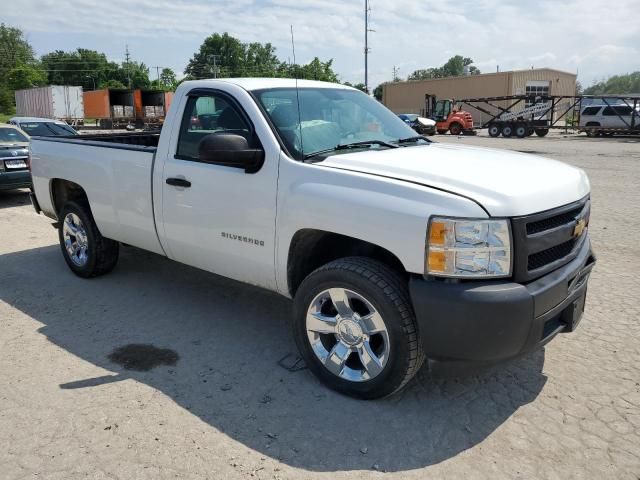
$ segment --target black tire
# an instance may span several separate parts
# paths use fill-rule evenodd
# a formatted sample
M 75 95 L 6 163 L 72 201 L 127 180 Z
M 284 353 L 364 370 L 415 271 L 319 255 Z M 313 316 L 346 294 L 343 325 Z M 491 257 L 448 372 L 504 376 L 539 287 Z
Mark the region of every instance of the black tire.
M 459 123 L 455 122 L 451 124 L 449 128 L 449 131 L 451 135 L 460 135 L 462 131 L 462 125 Z
M 547 129 L 535 129 L 535 132 L 537 136 L 542 137 L 546 136 L 548 134 L 549 130 Z
M 513 126 L 510 124 L 505 124 L 502 129 L 502 133 L 501 131 L 503 137 L 508 138 L 512 136 L 513 134 Z
M 530 136 L 534 134 L 535 133 L 535 129 L 530 127 L 531 128 L 528 128 L 527 132 L 527 136 Z
M 343 394 L 362 399 L 375 399 L 390 395 L 401 389 L 419 370 L 424 360 L 424 354 L 419 340 L 416 321 L 405 281 L 395 272 L 381 262 L 362 257 L 347 257 L 329 263 L 312 272 L 302 283 L 296 293 L 294 301 L 293 332 L 296 343 L 302 356 L 310 370 L 327 386 Z M 389 357 L 380 373 L 368 380 L 360 381 L 352 381 L 341 378 L 328 370 L 313 351 L 307 335 L 306 322 L 307 311 L 316 296 L 329 288 L 344 288 L 363 296 L 371 303 L 382 317 L 389 336 Z
M 514 131 L 515 135 L 519 138 L 524 138 L 527 136 L 528 128 L 524 125 L 516 125 Z
M 502 131 L 501 125 L 497 124 L 493 124 L 489 126 L 488 131 L 489 136 L 494 138 L 500 136 L 500 135 Z
M 58 232 L 60 245 L 64 259 L 71 270 L 77 275 L 84 278 L 89 278 L 103 275 L 113 270 L 117 262 L 119 254 L 119 243 L 115 241 L 105 238 L 100 234 L 87 204 L 70 201 L 64 205 L 60 212 Z M 65 246 L 64 231 L 64 226 L 65 220 L 69 214 L 74 214 L 80 219 L 86 233 L 87 254 L 85 263 L 79 265 L 73 261 Z

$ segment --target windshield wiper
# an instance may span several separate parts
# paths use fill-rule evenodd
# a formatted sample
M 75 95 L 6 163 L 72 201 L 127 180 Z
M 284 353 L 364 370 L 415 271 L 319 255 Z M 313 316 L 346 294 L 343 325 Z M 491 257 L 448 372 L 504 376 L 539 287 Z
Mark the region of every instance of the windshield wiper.
M 304 155 L 304 159 L 311 158 L 320 155 L 333 152 L 338 150 L 342 150 L 359 148 L 368 146 L 375 145 L 383 146 L 389 148 L 398 148 L 398 145 L 387 142 L 380 140 L 365 140 L 367 141 L 362 141 L 345 144 L 340 144 L 333 148 L 327 149 L 322 150 Z
M 414 143 L 420 141 L 418 140 L 423 140 L 427 142 L 427 143 L 431 143 L 432 141 L 423 136 L 411 136 L 413 137 L 402 138 L 398 140 L 397 141 L 398 144 L 410 143 Z

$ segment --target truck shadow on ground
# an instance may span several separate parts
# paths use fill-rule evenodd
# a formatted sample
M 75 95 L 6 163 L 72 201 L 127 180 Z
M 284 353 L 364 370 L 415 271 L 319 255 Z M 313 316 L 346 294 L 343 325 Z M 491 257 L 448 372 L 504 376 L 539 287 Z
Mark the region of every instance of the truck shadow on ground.
M 56 245 L 0 256 L 4 279 L 0 286 L 0 299 L 45 325 L 38 330 L 52 342 L 81 359 L 115 373 L 94 378 L 80 378 L 59 386 L 64 389 L 88 389 L 131 378 L 161 391 L 179 405 L 239 443 L 286 464 L 312 471 L 336 471 L 377 468 L 387 471 L 404 471 L 442 462 L 478 444 L 506 421 L 518 408 L 534 400 L 545 385 L 543 350 L 497 367 L 473 368 L 462 365 L 433 364 L 431 369 L 424 368 L 403 392 L 385 400 L 365 402 L 343 397 L 325 388 L 306 370 L 292 372 L 278 364 L 283 357 L 296 351 L 289 331 L 290 301 L 279 296 L 166 260 L 161 257 L 132 248 L 122 248 L 120 263 L 110 275 L 92 280 L 78 279 L 67 268 Z M 175 366 L 166 365 L 140 372 L 125 369 L 107 359 L 116 348 L 132 343 L 152 345 L 177 351 L 179 359 Z
M 16 190 L 12 190 L 0 191 L 0 209 L 23 206 L 30 204 L 29 194 L 29 190 L 25 189 L 18 189 Z

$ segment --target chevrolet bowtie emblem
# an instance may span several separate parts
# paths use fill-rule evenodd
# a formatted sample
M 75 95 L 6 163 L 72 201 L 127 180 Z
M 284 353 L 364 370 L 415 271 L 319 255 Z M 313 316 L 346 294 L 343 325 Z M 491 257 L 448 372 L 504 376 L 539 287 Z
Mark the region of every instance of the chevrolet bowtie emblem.
M 576 238 L 580 236 L 583 232 L 586 227 L 587 223 L 585 219 L 584 218 L 580 218 L 577 222 L 574 228 L 573 233 L 573 237 Z

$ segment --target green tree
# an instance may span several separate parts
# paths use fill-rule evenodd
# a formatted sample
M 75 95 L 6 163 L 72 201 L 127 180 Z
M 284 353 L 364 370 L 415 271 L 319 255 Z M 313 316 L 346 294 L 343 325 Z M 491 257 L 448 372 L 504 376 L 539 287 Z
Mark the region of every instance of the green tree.
M 105 54 L 93 50 L 78 48 L 77 50 L 69 52 L 59 50 L 43 55 L 41 61 L 47 72 L 49 84 L 58 85 L 64 85 L 81 86 L 87 90 L 91 90 L 96 86 L 101 84 L 112 78 L 118 70 L 118 65 L 114 62 L 109 62 Z
M 8 27 L 3 22 L 0 26 L 0 81 L 7 79 L 10 71 L 18 67 L 25 65 L 36 65 L 36 61 L 33 50 L 29 43 L 24 39 L 22 31 L 18 28 Z
M 222 78 L 231 77 L 292 77 L 304 79 L 313 79 L 334 82 L 338 82 L 338 76 L 333 70 L 332 66 L 333 60 L 323 61 L 316 57 L 308 63 L 304 65 L 291 64 L 277 59 L 275 47 L 269 43 L 262 44 L 257 42 L 246 44 L 226 33 L 221 34 L 215 33 L 207 37 L 189 62 L 184 72 L 188 79 L 194 79 L 218 77 Z
M 195 53 L 189 62 L 184 72 L 189 78 L 194 79 L 217 77 L 226 77 L 241 76 L 244 69 L 245 55 L 246 52 L 245 45 L 237 39 L 225 32 L 222 35 L 215 33 L 206 38 L 200 47 L 199 51 Z
M 612 76 L 605 80 L 599 82 L 595 82 L 589 87 L 584 90 L 584 94 L 588 95 L 611 94 L 640 94 L 640 71 L 636 71 L 628 74 Z
M 47 74 L 38 66 L 24 64 L 26 65 L 19 66 L 11 70 L 8 75 L 7 82 L 8 85 L 11 90 L 17 90 L 46 85 L 47 83 Z
M 382 102 L 383 98 L 383 93 L 384 83 L 379 85 L 373 90 L 373 94 L 376 99 L 381 102 Z
M 468 66 L 470 75 L 476 75 L 481 73 L 479 69 L 472 65 L 473 61 L 470 57 L 462 57 L 461 55 L 457 55 L 450 58 L 445 64 L 440 67 L 435 67 L 424 69 L 420 69 L 413 72 L 408 78 L 408 80 L 421 80 L 437 78 L 442 78 L 454 76 L 462 76 L 464 73 L 464 67 Z
M 105 54 L 92 50 L 79 48 L 75 51 L 67 52 L 58 50 L 44 55 L 41 60 L 48 73 L 48 84 L 81 86 L 87 90 L 92 90 L 96 86 L 100 86 L 112 81 L 117 81 L 126 87 L 131 79 L 131 88 L 145 88 L 150 85 L 149 74 L 149 68 L 143 63 L 134 61 L 119 63 L 108 60 Z
M 160 75 L 160 83 L 166 88 L 170 90 L 174 89 L 177 82 L 176 74 L 172 69 L 168 68 L 163 68 L 163 69 Z
M 24 38 L 23 33 L 20 29 L 6 26 L 3 22 L 0 26 L 0 112 L 11 113 L 14 109 L 14 89 L 28 88 L 44 84 L 44 76 L 40 64 L 36 59 L 32 47 Z
M 101 82 L 98 86 L 98 88 L 103 89 L 109 88 L 116 89 L 126 89 L 127 87 L 125 84 L 118 80 L 112 79 L 108 80 L 106 80 Z
M 360 83 L 352 84 L 349 82 L 344 82 L 343 84 L 354 88 L 359 90 L 365 93 L 369 93 L 368 92 L 364 83 Z

